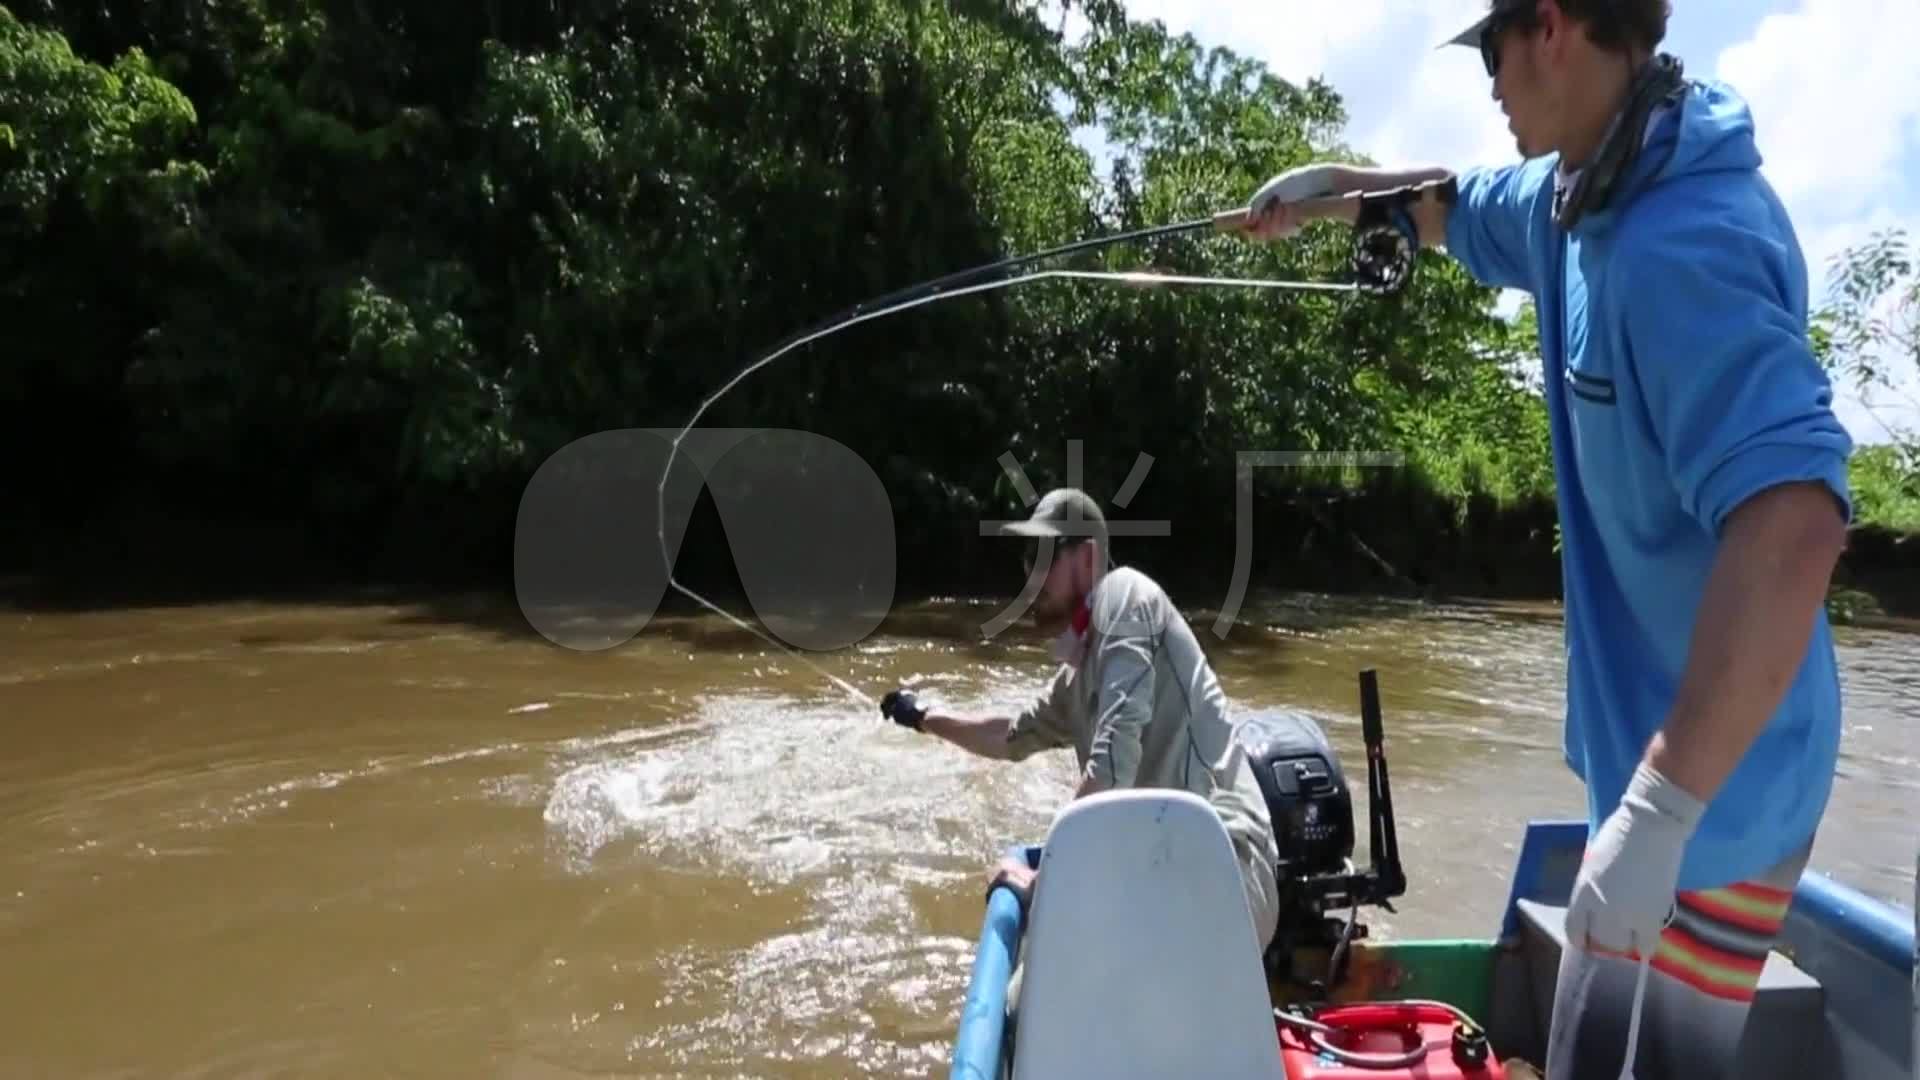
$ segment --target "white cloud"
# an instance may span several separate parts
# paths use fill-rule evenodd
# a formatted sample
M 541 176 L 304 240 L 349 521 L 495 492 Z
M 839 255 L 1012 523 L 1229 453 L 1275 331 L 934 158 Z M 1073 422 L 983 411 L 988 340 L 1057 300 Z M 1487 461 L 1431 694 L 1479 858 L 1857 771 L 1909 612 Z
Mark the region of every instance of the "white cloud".
M 1830 261 L 1849 246 L 1863 242 L 1875 231 L 1898 225 L 1920 241 L 1920 188 L 1911 177 L 1920 159 L 1920 65 L 1913 64 L 1909 44 L 1920 32 L 1920 5 L 1911 0 L 1798 0 L 1796 8 L 1761 18 L 1748 37 L 1721 52 L 1714 75 L 1736 87 L 1752 106 L 1763 168 L 1793 215 L 1807 260 L 1815 305 L 1825 296 Z M 1836 411 L 1860 441 L 1884 440 L 1883 420 L 1920 432 L 1920 412 L 1909 399 L 1920 399 L 1920 381 L 1909 368 L 1902 394 L 1869 395 L 1880 416 L 1876 419 L 1849 385 L 1836 385 Z
M 1716 74 L 1739 89 L 1755 108 L 1757 141 L 1766 160 L 1765 170 L 1789 204 L 1826 220 L 1867 213 L 1904 185 L 1897 166 L 1920 135 L 1920 69 L 1911 56 L 1912 43 L 1920 34 L 1920 5 L 1911 0 L 1804 0 L 1796 11 L 1763 17 L 1751 37 L 1720 53 Z
M 1491 99 L 1477 53 L 1470 49 L 1437 47 L 1483 13 L 1485 0 L 1354 0 L 1332 5 L 1296 5 L 1290 9 L 1271 4 L 1225 0 L 1131 0 L 1127 10 L 1136 20 L 1159 19 L 1174 33 L 1189 32 L 1206 46 L 1223 46 L 1261 60 L 1278 75 L 1299 84 L 1317 76 L 1326 80 L 1343 96 L 1349 116 L 1349 143 L 1361 152 L 1383 162 L 1447 163 L 1467 156 L 1482 160 L 1514 157 L 1512 142 Z

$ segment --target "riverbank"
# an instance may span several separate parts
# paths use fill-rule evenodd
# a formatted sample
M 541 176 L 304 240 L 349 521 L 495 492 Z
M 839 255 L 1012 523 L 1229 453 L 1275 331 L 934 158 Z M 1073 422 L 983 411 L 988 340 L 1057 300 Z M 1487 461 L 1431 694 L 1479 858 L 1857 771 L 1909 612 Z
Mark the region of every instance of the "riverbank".
M 162 507 L 130 505 L 61 528 L 17 531 L 0 551 L 0 604 L 24 610 L 72 611 L 200 603 L 239 599 L 271 601 L 360 598 L 375 602 L 422 595 L 497 594 L 510 621 L 514 616 L 513 536 L 461 528 L 458 516 L 421 513 L 391 523 L 379 539 L 291 522 L 175 515 Z M 1459 508 L 1375 498 L 1302 496 L 1255 508 L 1245 544 L 1246 573 L 1241 591 L 1289 591 L 1444 602 L 1559 603 L 1560 573 L 1552 506 L 1541 502 L 1503 505 L 1478 497 Z M 1920 534 L 1864 524 L 1853 528 L 1830 594 L 1829 613 L 1837 624 L 1920 631 Z M 1021 588 L 1020 570 L 1004 541 L 980 538 L 975 527 L 944 550 L 924 541 L 898 550 L 892 592 L 895 605 L 937 597 L 1007 597 Z M 1118 557 L 1162 580 L 1183 607 L 1217 611 L 1233 602 L 1240 540 L 1176 526 L 1170 539 L 1126 539 Z M 753 611 L 717 522 L 695 520 L 675 568 L 681 583 L 740 612 Z M 657 610 L 667 613 L 698 609 L 672 590 L 665 590 Z

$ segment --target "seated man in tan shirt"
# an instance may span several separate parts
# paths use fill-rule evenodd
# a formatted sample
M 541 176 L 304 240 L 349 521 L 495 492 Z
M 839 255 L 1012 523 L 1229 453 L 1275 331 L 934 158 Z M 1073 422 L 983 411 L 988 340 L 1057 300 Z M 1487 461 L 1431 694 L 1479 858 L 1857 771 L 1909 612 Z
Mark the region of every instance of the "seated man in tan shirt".
M 1194 634 L 1162 588 L 1138 569 L 1110 566 L 1105 518 L 1094 499 L 1075 488 L 1049 491 L 1026 521 L 1003 526 L 1002 533 L 1031 538 L 1030 572 L 1040 560 L 1050 564 L 1031 608 L 1038 627 L 1057 633 L 1058 669 L 1048 688 L 1016 716 L 966 715 L 921 706 L 911 690 L 894 690 L 881 701 L 882 714 L 905 727 L 938 735 L 976 754 L 1002 760 L 1019 761 L 1040 750 L 1073 747 L 1082 777 L 1074 798 L 1115 788 L 1169 788 L 1190 791 L 1211 803 L 1232 840 L 1260 946 L 1265 949 L 1274 935 L 1279 911 L 1274 869 L 1278 855 L 1268 808 L 1243 748 L 1235 741 L 1222 690 Z M 994 877 L 1029 895 L 1036 874 L 1023 861 L 1003 860 Z

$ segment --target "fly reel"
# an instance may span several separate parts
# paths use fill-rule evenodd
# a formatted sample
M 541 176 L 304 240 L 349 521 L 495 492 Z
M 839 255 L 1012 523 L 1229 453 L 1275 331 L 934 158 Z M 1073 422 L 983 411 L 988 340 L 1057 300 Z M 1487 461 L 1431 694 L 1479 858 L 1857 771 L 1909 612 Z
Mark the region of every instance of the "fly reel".
M 1448 206 L 1457 198 L 1457 181 L 1449 176 L 1446 180 L 1432 181 L 1364 194 L 1356 217 L 1350 262 L 1356 285 L 1361 291 L 1380 296 L 1392 295 L 1403 291 L 1411 279 L 1420 244 L 1418 229 L 1409 210 L 1411 206 L 1432 191 Z

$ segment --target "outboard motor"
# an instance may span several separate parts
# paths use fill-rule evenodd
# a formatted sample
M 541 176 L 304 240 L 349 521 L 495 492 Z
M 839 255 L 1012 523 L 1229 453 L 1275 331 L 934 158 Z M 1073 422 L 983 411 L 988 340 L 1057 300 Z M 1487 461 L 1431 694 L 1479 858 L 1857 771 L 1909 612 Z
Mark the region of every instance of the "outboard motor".
M 1322 727 L 1307 714 L 1288 710 L 1272 710 L 1250 715 L 1239 728 L 1239 737 L 1253 764 L 1273 822 L 1279 857 L 1275 875 L 1283 882 L 1346 870 L 1355 844 L 1352 799 L 1341 764 Z
M 1275 877 L 1279 895 L 1279 925 L 1265 958 L 1268 972 L 1324 996 L 1342 978 L 1348 944 L 1366 934 L 1356 915 L 1360 904 L 1378 905 L 1392 912 L 1391 899 L 1405 893 L 1406 881 L 1398 855 L 1375 672 L 1370 668 L 1360 673 L 1363 740 L 1367 751 L 1370 869 L 1360 872 L 1351 861 L 1356 839 L 1352 795 L 1339 759 L 1320 724 L 1304 713 L 1282 709 L 1251 714 L 1236 727 L 1236 739 L 1247 752 L 1271 815 L 1279 856 Z M 1301 950 L 1331 949 L 1324 978 L 1304 977 L 1296 970 Z M 1345 919 L 1329 914 L 1344 907 Z

